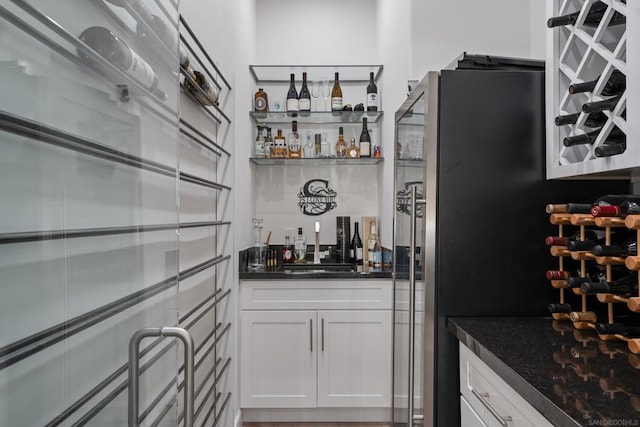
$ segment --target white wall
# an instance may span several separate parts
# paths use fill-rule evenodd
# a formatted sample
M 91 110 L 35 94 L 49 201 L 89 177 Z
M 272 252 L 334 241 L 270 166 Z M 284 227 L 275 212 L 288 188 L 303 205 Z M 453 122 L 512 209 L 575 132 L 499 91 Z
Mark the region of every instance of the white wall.
M 439 69 L 447 65 L 463 52 L 506 56 L 544 58 L 544 34 L 535 26 L 544 27 L 545 23 L 534 18 L 543 15 L 544 1 L 538 0 L 446 0 L 414 0 L 412 21 L 413 53 L 413 62 L 412 77 L 419 80 L 429 70 Z

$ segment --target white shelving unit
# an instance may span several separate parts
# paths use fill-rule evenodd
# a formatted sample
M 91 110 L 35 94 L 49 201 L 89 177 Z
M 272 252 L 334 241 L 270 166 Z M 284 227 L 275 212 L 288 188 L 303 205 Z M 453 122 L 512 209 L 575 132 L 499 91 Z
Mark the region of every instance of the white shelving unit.
M 546 120 L 547 132 L 547 178 L 554 178 L 603 176 L 629 178 L 640 172 L 640 146 L 637 141 L 640 134 L 637 120 L 640 116 L 639 59 L 640 32 L 638 31 L 639 9 L 637 2 L 626 4 L 621 0 L 602 0 L 608 7 L 599 26 L 595 28 L 582 25 L 589 9 L 597 0 L 547 0 L 547 17 L 558 16 L 580 11 L 576 24 L 548 29 L 547 42 L 546 90 L 547 102 Z M 583 104 L 610 98 L 599 94 L 613 70 L 618 70 L 627 76 L 627 87 L 614 109 L 606 112 L 607 119 L 593 145 L 563 146 L 564 137 L 590 132 L 595 130 L 583 125 L 588 114 L 582 113 L 574 125 L 555 126 L 554 120 L 556 116 L 580 112 Z M 598 158 L 594 155 L 595 148 L 604 144 L 608 135 L 617 125 L 626 135 L 627 143 L 625 151 L 621 154 L 608 157 Z M 599 79 L 593 92 L 569 94 L 568 89 L 570 84 Z M 626 25 L 607 26 L 615 12 L 626 16 Z

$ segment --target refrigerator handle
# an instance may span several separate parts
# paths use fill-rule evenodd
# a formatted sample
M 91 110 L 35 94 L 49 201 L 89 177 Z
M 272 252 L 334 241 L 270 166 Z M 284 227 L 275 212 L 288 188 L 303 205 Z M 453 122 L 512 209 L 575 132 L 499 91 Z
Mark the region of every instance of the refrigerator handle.
M 416 309 L 415 305 L 416 301 L 415 297 L 416 291 L 416 271 L 417 219 L 418 205 L 425 205 L 426 199 L 417 199 L 417 187 L 413 186 L 411 190 L 410 231 L 409 235 L 410 239 L 409 246 L 409 339 L 409 352 L 408 398 L 408 419 L 407 426 L 414 427 L 414 421 L 419 421 L 422 417 L 418 416 L 414 416 L 415 372 L 415 325 Z

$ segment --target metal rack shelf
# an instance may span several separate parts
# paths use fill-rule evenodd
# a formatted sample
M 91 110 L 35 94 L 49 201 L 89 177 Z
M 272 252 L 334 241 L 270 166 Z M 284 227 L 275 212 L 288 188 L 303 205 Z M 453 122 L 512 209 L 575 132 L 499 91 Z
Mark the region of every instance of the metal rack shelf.
M 289 77 L 291 73 L 299 75 L 303 72 L 307 72 L 309 80 L 334 80 L 334 72 L 339 72 L 340 82 L 364 82 L 369 81 L 370 72 L 374 72 L 374 80 L 378 79 L 383 68 L 383 65 L 250 65 L 250 71 L 255 81 L 270 82 L 284 82 L 289 81 Z

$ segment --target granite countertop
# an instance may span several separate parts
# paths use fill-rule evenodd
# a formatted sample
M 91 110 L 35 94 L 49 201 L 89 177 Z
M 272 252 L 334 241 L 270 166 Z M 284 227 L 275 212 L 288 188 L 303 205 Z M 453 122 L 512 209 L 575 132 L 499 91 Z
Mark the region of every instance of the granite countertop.
M 555 426 L 640 426 L 640 356 L 629 352 L 625 343 L 619 341 L 607 342 L 600 340 L 595 332 L 575 330 L 569 321 L 555 321 L 550 318 L 457 318 L 449 318 L 448 329 L 476 354 L 526 400 Z
M 305 280 L 328 279 L 390 279 L 393 273 L 389 270 L 363 272 L 365 271 L 336 271 L 324 270 L 319 265 L 317 270 L 309 269 L 302 271 L 289 271 L 285 269 L 281 269 L 276 271 L 254 272 L 239 272 L 239 276 L 240 280 Z

